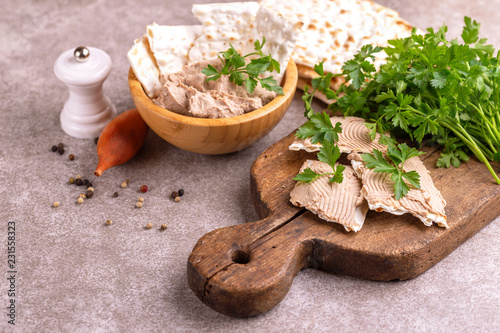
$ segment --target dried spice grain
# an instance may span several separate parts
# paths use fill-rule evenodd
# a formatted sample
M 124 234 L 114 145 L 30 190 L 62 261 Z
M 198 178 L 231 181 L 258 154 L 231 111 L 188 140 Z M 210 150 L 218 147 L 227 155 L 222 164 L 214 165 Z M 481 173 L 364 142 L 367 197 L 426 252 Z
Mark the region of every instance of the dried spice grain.
M 113 197 L 115 198 L 119 196 L 119 193 L 118 192 L 114 192 Z
M 146 185 L 142 185 L 140 188 L 140 190 L 142 193 L 146 193 L 148 191 L 148 187 Z
M 59 155 L 63 155 L 65 151 L 64 148 L 59 148 L 58 147 L 57 152 Z
M 94 191 L 90 190 L 87 190 L 86 195 L 87 198 L 92 198 L 94 194 Z
M 179 193 L 177 191 L 173 191 L 171 194 L 171 196 L 174 200 L 176 197 L 179 197 Z
M 178 192 L 178 196 L 182 197 L 183 196 L 185 192 L 184 193 L 184 189 L 179 189 Z
M 121 185 L 122 188 L 126 188 L 127 187 L 127 183 L 126 182 L 122 182 Z
M 141 197 L 137 200 L 140 202 L 144 202 L 144 198 L 142 197 Z
M 79 186 L 83 185 L 83 180 L 81 178 L 77 178 L 75 181 L 75 183 L 78 187 Z
M 56 201 L 53 203 L 53 207 L 57 208 L 58 206 L 59 208 L 59 204 L 60 205 L 58 201 Z
M 182 199 L 178 196 L 173 200 L 176 202 L 180 202 L 181 200 Z
M 80 197 L 77 199 L 77 203 L 79 204 L 83 204 L 84 200 L 82 197 Z
M 152 229 L 153 228 L 153 224 L 152 223 L 148 223 L 146 226 L 147 229 Z
M 54 145 L 51 147 L 51 151 L 53 152 L 56 152 L 58 148 L 56 145 Z
M 106 223 L 107 225 L 111 225 L 112 224 L 112 220 L 111 219 L 107 219 Z
M 75 182 L 75 179 L 72 177 L 69 178 L 69 183 L 72 184 L 76 183 Z
M 162 224 L 160 228 L 162 230 L 166 230 L 167 228 L 167 224 Z
M 59 143 L 57 147 L 60 148 L 64 148 L 64 144 L 63 143 Z
M 75 156 L 73 154 L 69 154 L 68 157 L 69 160 L 74 160 Z
M 135 206 L 137 208 L 142 208 L 143 205 L 142 202 L 137 202 Z
M 84 186 L 85 184 L 85 186 L 89 184 L 89 180 L 88 179 L 84 179 L 82 180 L 83 184 Z

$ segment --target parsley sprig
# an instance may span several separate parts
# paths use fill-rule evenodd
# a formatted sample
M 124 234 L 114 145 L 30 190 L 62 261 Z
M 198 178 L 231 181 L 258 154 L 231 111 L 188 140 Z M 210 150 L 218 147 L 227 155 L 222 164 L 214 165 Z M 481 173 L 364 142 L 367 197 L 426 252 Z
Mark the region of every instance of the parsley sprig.
M 390 161 L 384 158 L 383 153 L 376 149 L 373 150 L 373 154 L 366 153 L 361 155 L 363 159 L 366 163 L 366 167 L 372 169 L 376 172 L 383 172 L 391 175 L 391 179 L 394 183 L 394 189 L 395 199 L 398 200 L 405 196 L 411 190 L 405 180 L 415 188 L 420 189 L 420 175 L 414 170 L 407 172 L 404 171 L 403 167 L 405 162 L 412 157 L 419 156 L 425 153 L 409 147 L 406 143 L 396 145 L 394 144 L 389 144 L 387 156 Z
M 303 139 L 311 138 L 311 143 L 321 143 L 321 147 L 318 153 L 318 160 L 326 163 L 332 167 L 332 172 L 319 174 L 315 172 L 310 168 L 305 169 L 295 177 L 292 179 L 299 181 L 310 183 L 325 175 L 332 176 L 329 178 L 329 182 L 342 183 L 343 177 L 344 166 L 336 163 L 341 154 L 339 147 L 335 144 L 338 140 L 338 134 L 342 132 L 341 123 L 337 122 L 334 127 L 329 116 L 324 110 L 322 113 L 316 113 L 312 114 L 307 122 L 299 128 L 296 134 L 297 137 Z
M 280 63 L 269 55 L 264 55 L 262 49 L 266 41 L 264 36 L 261 43 L 258 39 L 254 44 L 255 52 L 243 56 L 239 54 L 235 48 L 230 43 L 230 47 L 226 52 L 221 52 L 217 55 L 223 65 L 220 71 L 213 66 L 209 64 L 201 72 L 207 76 L 207 81 L 215 80 L 219 79 L 222 75 L 228 75 L 231 82 L 239 86 L 245 85 L 248 92 L 251 94 L 259 83 L 265 90 L 273 91 L 281 95 L 285 95 L 282 88 L 271 75 L 264 78 L 259 78 L 259 74 L 275 71 L 280 74 Z M 245 59 L 254 56 L 257 58 L 252 58 L 248 64 Z

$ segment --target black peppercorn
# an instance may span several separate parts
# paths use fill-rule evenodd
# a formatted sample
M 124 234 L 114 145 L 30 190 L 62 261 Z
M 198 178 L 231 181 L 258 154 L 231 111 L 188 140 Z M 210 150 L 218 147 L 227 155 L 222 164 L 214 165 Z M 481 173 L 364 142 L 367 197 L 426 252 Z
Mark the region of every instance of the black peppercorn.
M 179 197 L 179 193 L 177 191 L 173 191 L 171 194 L 171 196 L 174 200 L 176 197 Z
M 94 191 L 88 190 L 87 189 L 86 196 L 88 198 L 92 198 L 94 194 Z
M 82 179 L 79 178 L 75 180 L 75 184 L 78 186 L 81 186 L 83 183 Z
M 89 184 L 89 180 L 87 179 L 83 179 L 82 184 L 86 186 Z
M 58 148 L 57 146 L 53 145 L 51 148 L 52 153 L 53 152 L 56 152 Z
M 64 148 L 64 144 L 63 143 L 59 143 L 58 146 L 58 148 Z
M 119 196 L 119 194 L 120 193 L 116 192 L 113 194 L 113 198 L 114 196 L 115 198 Z
M 86 186 L 88 187 L 86 188 L 93 187 L 93 184 L 89 182 Z
M 63 155 L 65 151 L 64 148 L 59 147 L 57 150 L 57 152 L 59 155 Z
M 178 192 L 178 196 L 180 196 L 180 197 L 184 195 L 184 190 L 183 189 L 179 189 Z

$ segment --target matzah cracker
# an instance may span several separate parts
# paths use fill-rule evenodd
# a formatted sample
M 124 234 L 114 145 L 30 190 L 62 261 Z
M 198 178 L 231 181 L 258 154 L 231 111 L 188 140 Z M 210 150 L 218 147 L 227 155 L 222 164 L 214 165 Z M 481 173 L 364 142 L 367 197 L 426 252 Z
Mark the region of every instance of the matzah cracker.
M 324 220 L 341 224 L 348 231 L 359 231 L 362 227 L 368 210 L 368 206 L 361 194 L 361 182 L 350 166 L 345 166 L 343 173 L 344 180 L 341 184 L 333 183 L 328 180 L 329 176 L 323 175 L 313 182 L 309 183 L 301 182 L 297 182 L 290 194 L 290 201 L 294 206 L 304 207 Z M 332 167 L 326 163 L 318 161 L 306 160 L 302 166 L 300 172 L 307 168 L 311 168 L 314 172 L 321 173 L 325 173 L 332 172 Z
M 196 40 L 194 45 L 189 52 L 189 64 L 205 60 L 210 60 L 217 57 L 217 53 L 225 51 L 229 48 L 230 44 L 241 54 L 245 54 L 253 51 L 253 43 L 248 44 L 248 37 L 254 27 L 253 22 L 260 5 L 256 2 L 233 2 L 235 3 L 193 5 L 192 12 L 197 19 L 202 23 L 202 33 Z
M 153 53 L 158 67 L 161 74 L 165 75 L 176 72 L 188 63 L 188 52 L 192 47 L 196 38 L 200 35 L 202 29 L 200 25 L 184 26 L 172 26 L 158 25 L 154 23 L 147 26 L 147 35 L 151 50 Z
M 311 78 L 315 77 L 313 69 L 314 65 L 324 61 L 324 70 L 335 74 L 342 73 L 341 68 L 346 61 L 350 59 L 366 44 L 371 44 L 375 46 L 387 46 L 387 40 L 410 36 L 412 28 L 406 21 L 402 19 L 396 11 L 380 5 L 370 0 L 262 0 L 261 5 L 275 9 L 286 15 L 295 16 L 304 23 L 303 31 L 298 41 L 292 58 L 297 65 L 302 65 L 302 69 L 299 69 L 299 77 L 306 78 Z M 377 56 L 375 66 L 380 65 L 384 60 L 385 55 L 381 52 Z
M 154 98 L 158 93 L 162 86 L 159 78 L 160 74 L 155 61 L 153 54 L 151 53 L 148 40 L 146 36 L 142 36 L 134 41 L 134 44 L 127 54 L 127 57 L 132 68 L 137 78 L 150 98 Z
M 279 85 L 285 71 L 287 65 L 293 52 L 303 24 L 301 22 L 294 20 L 266 7 L 261 6 L 259 9 L 255 19 L 256 31 L 255 35 L 251 36 L 251 40 L 248 41 L 251 46 L 253 44 L 252 40 L 256 38 L 261 41 L 264 36 L 266 38 L 266 42 L 262 50 L 264 54 L 271 54 L 271 57 L 280 63 L 280 73 L 274 72 L 271 74 Z

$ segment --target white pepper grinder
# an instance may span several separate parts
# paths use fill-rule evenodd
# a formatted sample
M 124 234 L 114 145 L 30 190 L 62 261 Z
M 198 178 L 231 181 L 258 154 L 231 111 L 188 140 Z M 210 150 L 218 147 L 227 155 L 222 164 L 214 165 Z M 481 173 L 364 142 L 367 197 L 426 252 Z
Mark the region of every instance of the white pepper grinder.
M 68 86 L 69 90 L 69 98 L 65 103 L 60 116 L 61 125 L 63 130 L 68 134 L 74 137 L 81 138 L 93 138 L 98 137 L 103 129 L 116 115 L 116 110 L 109 98 L 104 95 L 102 89 L 102 85 L 109 74 L 111 70 L 112 63 L 111 59 L 107 53 L 97 48 L 80 46 L 75 49 L 71 49 L 66 51 L 59 56 L 54 65 L 54 72 L 57 78 Z

